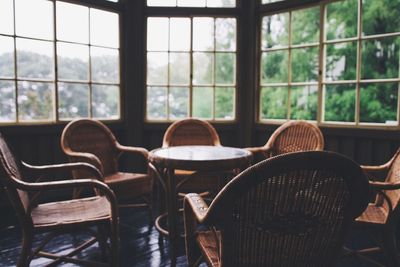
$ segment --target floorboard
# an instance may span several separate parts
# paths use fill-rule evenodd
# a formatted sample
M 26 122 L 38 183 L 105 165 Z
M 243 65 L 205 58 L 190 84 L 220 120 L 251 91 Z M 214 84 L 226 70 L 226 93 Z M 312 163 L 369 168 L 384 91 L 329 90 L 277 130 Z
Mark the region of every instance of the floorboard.
M 149 226 L 149 220 L 146 211 L 142 211 L 129 209 L 121 211 L 120 244 L 121 249 L 120 254 L 121 267 L 159 267 L 170 266 L 170 262 L 168 252 L 168 242 L 165 240 L 159 243 L 159 235 L 154 226 Z M 15 266 L 19 255 L 21 239 L 21 234 L 18 226 L 13 226 L 0 229 L 0 266 L 5 267 Z M 85 236 L 72 237 L 71 235 L 65 235 L 56 239 L 49 245 L 52 252 L 68 252 L 79 240 Z M 353 256 L 342 259 L 337 266 L 340 267 L 367 267 L 371 266 Z M 93 245 L 84 252 L 80 257 L 85 258 L 95 259 L 100 257 L 97 245 Z M 350 239 L 357 242 L 348 242 L 353 248 L 362 245 L 368 241 L 363 241 L 364 237 L 362 234 L 358 234 L 352 233 L 356 235 Z M 182 240 L 177 261 L 177 266 L 186 266 L 186 260 L 184 254 L 183 240 Z M 48 261 L 44 259 L 40 258 L 32 261 L 31 266 L 37 267 L 45 265 Z M 384 264 L 384 257 L 381 255 L 377 255 L 376 259 Z M 62 264 L 62 266 L 77 266 L 72 264 Z

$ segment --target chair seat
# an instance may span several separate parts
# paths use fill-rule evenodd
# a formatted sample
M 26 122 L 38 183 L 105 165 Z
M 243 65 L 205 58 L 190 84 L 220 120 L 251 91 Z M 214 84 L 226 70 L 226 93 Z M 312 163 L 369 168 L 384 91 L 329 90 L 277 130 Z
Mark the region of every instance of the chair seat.
M 109 175 L 105 176 L 105 183 L 110 186 L 110 187 L 115 193 L 118 199 L 119 198 L 136 197 L 141 196 L 152 191 L 152 184 L 151 179 L 148 174 L 138 173 L 116 172 L 116 173 Z
M 383 207 L 377 206 L 373 204 L 369 204 L 365 211 L 356 219 L 356 222 L 359 223 L 374 224 L 383 225 L 387 222 L 386 221 L 388 215 L 386 211 Z
M 102 196 L 103 197 L 94 197 L 86 198 L 64 201 L 42 204 L 32 209 L 31 213 L 34 226 L 40 228 L 49 227 L 53 227 L 69 225 L 80 223 L 84 223 L 97 222 L 103 220 L 109 220 L 111 216 L 111 208 L 109 202 L 106 197 Z
M 210 266 L 216 267 L 220 266 L 220 262 L 218 252 L 219 243 L 221 239 L 221 235 L 219 231 L 215 232 L 211 231 L 202 231 L 197 233 L 197 241 L 204 257 Z

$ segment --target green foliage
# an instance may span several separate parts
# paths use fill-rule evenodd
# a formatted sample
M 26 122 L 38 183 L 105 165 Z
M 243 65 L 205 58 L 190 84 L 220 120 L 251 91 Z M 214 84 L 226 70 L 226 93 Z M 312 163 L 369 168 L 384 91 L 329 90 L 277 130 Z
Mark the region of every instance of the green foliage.
M 292 82 L 302 82 L 317 81 L 318 75 L 318 48 L 292 48 L 290 62 L 284 57 L 288 50 L 279 50 L 263 52 L 261 58 L 261 87 L 274 82 L 289 83 L 285 69 L 290 63 Z M 361 60 L 361 79 L 386 79 L 399 77 L 400 39 L 399 35 L 391 37 L 379 37 L 362 41 Z M 289 94 L 284 94 L 282 89 L 279 90 L 265 87 L 261 88 L 261 118 L 266 119 L 287 118 L 283 106 L 288 110 L 286 102 L 290 100 L 290 112 L 289 117 L 293 119 L 316 119 L 317 105 L 317 92 L 307 92 L 303 89 L 289 86 Z M 397 120 L 398 95 L 399 83 L 360 83 L 360 122 L 388 123 Z M 362 21 L 363 35 L 373 35 L 396 32 L 400 32 L 400 0 L 363 0 Z M 343 81 L 357 80 L 357 42 L 348 40 L 326 45 L 325 74 L 324 81 Z M 349 82 L 338 85 L 326 85 L 324 97 L 324 121 L 355 122 L 356 92 L 357 86 Z M 334 40 L 356 37 L 357 33 L 358 0 L 345 0 L 327 4 L 326 28 L 326 40 Z M 319 7 L 292 11 L 291 40 L 292 44 L 298 44 L 318 42 L 319 36 Z M 273 32 L 273 16 L 268 16 L 263 18 L 263 48 L 271 47 L 267 43 L 274 43 L 274 47 L 285 46 L 288 38 L 284 34 L 286 27 L 285 23 L 277 24 L 283 27 L 280 35 Z M 284 21 L 286 13 L 282 13 L 281 21 Z M 279 97 L 288 99 L 279 101 Z M 275 39 L 271 38 L 268 34 L 273 35 Z

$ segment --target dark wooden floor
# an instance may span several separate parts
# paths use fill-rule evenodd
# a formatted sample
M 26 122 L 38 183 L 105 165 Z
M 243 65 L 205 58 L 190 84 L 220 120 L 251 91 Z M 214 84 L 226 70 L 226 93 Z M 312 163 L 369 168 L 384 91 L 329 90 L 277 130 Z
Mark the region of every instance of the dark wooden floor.
M 121 261 L 121 266 L 125 267 L 140 266 L 149 266 L 153 267 L 164 266 L 170 266 L 170 262 L 168 252 L 168 242 L 166 241 L 159 245 L 159 236 L 154 227 L 149 227 L 147 212 L 145 211 L 134 210 L 130 209 L 121 211 L 121 234 L 120 243 L 121 249 L 120 253 Z M 21 234 L 18 226 L 11 226 L 0 230 L 0 266 L 4 267 L 15 266 L 19 255 Z M 54 252 L 68 252 L 71 248 L 82 236 L 74 237 L 67 235 L 55 240 L 52 244 L 50 250 Z M 340 261 L 338 267 L 366 267 L 370 265 L 364 263 L 354 257 L 346 257 Z M 94 245 L 87 249 L 81 257 L 94 259 L 100 257 L 97 245 Z M 355 240 L 349 245 L 354 246 L 362 245 L 366 242 L 364 233 L 353 233 L 351 240 Z M 178 266 L 186 266 L 186 260 L 184 254 L 183 242 L 182 240 L 178 261 Z M 30 266 L 42 266 L 48 261 L 44 259 L 35 259 Z M 384 263 L 384 259 L 382 255 L 377 255 L 377 259 Z M 65 264 L 62 266 L 76 266 L 71 264 Z

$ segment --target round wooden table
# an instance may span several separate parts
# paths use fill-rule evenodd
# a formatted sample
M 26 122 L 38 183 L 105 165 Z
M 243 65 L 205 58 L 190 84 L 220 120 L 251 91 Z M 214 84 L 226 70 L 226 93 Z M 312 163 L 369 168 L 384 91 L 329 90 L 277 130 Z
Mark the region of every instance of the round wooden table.
M 155 149 L 149 153 L 149 164 L 157 171 L 160 181 L 166 192 L 166 202 L 168 225 L 168 234 L 170 249 L 171 264 L 175 266 L 179 239 L 178 228 L 178 199 L 176 189 L 176 183 L 174 174 L 175 170 L 202 171 L 208 172 L 221 171 L 237 170 L 241 171 L 250 166 L 252 158 L 252 153 L 244 149 L 220 146 L 177 146 Z

